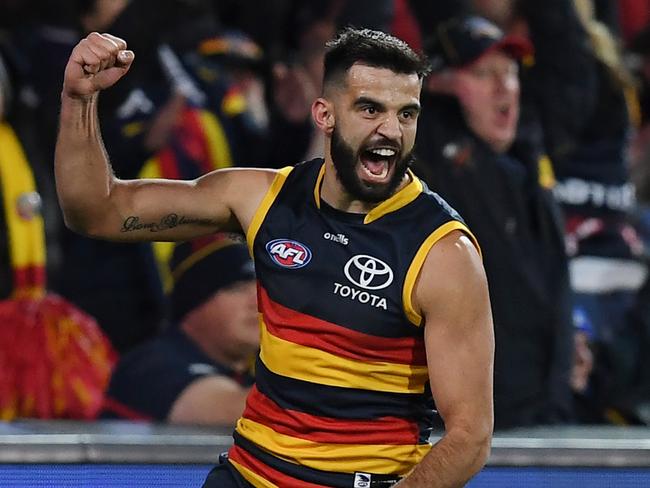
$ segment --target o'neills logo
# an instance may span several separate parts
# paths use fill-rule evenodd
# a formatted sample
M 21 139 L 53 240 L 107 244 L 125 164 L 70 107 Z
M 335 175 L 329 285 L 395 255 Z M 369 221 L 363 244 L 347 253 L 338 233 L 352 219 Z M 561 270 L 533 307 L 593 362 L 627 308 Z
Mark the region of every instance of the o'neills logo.
M 348 280 L 359 288 L 339 283 L 334 283 L 334 294 L 342 297 L 387 310 L 387 303 L 386 298 L 376 295 L 369 291 L 380 290 L 386 288 L 393 282 L 394 274 L 392 270 L 386 263 L 379 259 L 368 255 L 355 255 L 348 261 L 344 267 L 344 274 Z

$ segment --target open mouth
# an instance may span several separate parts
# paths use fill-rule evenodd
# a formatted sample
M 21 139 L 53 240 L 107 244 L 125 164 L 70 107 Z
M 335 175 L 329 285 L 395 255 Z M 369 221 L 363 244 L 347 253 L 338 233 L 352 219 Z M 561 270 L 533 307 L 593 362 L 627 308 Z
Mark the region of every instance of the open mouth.
M 508 103 L 503 103 L 496 106 L 495 109 L 497 120 L 500 124 L 506 123 L 510 120 L 512 112 L 512 106 Z
M 397 158 L 398 154 L 396 149 L 389 147 L 377 147 L 369 149 L 363 150 L 360 155 L 361 169 L 363 179 L 372 182 L 382 182 L 386 180 Z

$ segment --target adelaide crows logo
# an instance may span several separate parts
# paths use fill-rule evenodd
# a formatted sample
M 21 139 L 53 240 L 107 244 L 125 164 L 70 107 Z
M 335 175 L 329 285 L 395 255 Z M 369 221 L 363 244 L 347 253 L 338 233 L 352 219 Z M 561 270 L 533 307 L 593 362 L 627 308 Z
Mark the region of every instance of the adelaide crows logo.
M 281 267 L 293 269 L 304 267 L 310 262 L 312 256 L 312 252 L 307 246 L 296 241 L 285 239 L 276 239 L 266 243 L 266 249 L 273 261 Z

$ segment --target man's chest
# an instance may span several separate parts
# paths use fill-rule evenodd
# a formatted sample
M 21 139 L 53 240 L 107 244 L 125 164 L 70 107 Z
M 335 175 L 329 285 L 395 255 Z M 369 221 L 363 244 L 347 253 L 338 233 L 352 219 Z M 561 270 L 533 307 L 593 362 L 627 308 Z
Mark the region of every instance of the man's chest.
M 270 219 L 260 229 L 256 238 L 254 254 L 258 279 L 265 293 L 283 306 L 318 318 L 380 335 L 393 334 L 404 322 L 402 295 L 410 258 L 403 245 L 400 234 L 380 227 L 327 219 L 315 213 L 306 216 L 296 212 L 280 218 Z

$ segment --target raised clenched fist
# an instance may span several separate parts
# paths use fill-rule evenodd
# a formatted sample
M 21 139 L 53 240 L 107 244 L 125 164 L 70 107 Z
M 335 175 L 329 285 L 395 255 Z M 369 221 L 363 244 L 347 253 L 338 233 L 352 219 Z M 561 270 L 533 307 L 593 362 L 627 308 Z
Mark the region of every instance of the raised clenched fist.
M 134 59 L 134 53 L 126 49 L 127 45 L 124 40 L 112 35 L 93 32 L 75 46 L 67 63 L 64 76 L 63 95 L 78 99 L 88 99 L 96 93 L 113 85 L 128 71 Z

